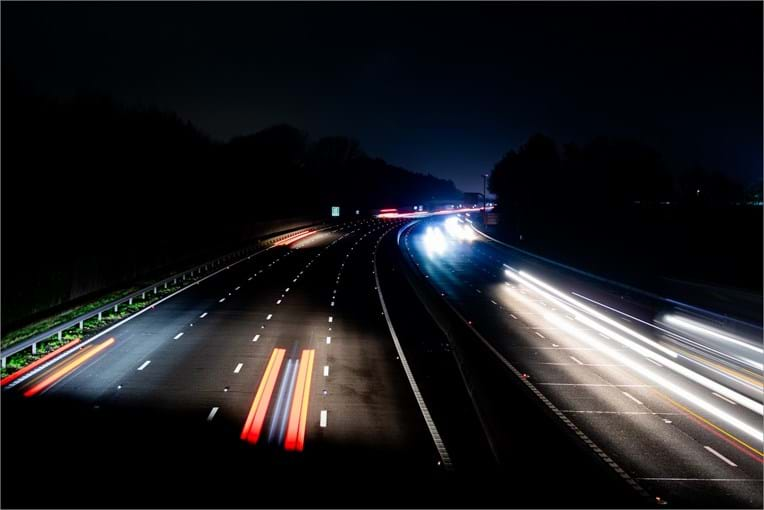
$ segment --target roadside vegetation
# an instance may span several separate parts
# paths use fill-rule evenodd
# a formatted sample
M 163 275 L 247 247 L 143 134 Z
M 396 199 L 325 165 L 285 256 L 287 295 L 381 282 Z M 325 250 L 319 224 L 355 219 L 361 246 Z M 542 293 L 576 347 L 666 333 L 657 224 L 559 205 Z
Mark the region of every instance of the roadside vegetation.
M 167 288 L 162 287 L 158 288 L 156 294 L 152 291 L 146 292 L 144 300 L 138 295 L 131 304 L 126 303 L 120 304 L 116 313 L 113 309 L 103 312 L 101 320 L 96 316 L 83 322 L 82 331 L 78 325 L 63 331 L 61 340 L 55 335 L 46 341 L 42 341 L 37 344 L 37 351 L 34 355 L 30 348 L 8 357 L 6 361 L 6 366 L 0 370 L 0 378 L 9 375 L 42 357 L 46 354 L 69 342 L 78 338 L 85 340 L 97 334 L 117 322 L 151 305 L 166 296 L 198 280 L 200 276 L 188 277 L 185 281 L 179 280 L 176 285 L 168 284 Z M 136 291 L 140 287 L 130 287 L 107 295 L 91 303 L 67 311 L 54 317 L 50 317 L 20 329 L 11 332 L 2 339 L 2 349 L 7 348 L 23 340 L 57 325 L 62 324 L 81 315 Z

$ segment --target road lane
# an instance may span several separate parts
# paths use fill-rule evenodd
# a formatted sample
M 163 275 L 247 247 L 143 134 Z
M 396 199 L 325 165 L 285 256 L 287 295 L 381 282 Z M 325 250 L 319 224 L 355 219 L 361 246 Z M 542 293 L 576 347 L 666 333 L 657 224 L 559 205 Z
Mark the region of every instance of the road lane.
M 339 476 L 351 484 L 324 501 L 360 506 L 369 502 L 361 487 L 380 492 L 382 472 L 397 472 L 392 478 L 406 484 L 415 482 L 410 473 L 424 474 L 424 486 L 437 475 L 436 454 L 395 354 L 377 302 L 369 263 L 375 240 L 390 227 L 380 220 L 362 220 L 339 225 L 333 232 L 317 233 L 271 250 L 165 302 L 149 312 L 113 330 L 114 345 L 34 398 L 20 399 L 16 390 L 5 391 L 3 445 L 12 437 L 18 446 L 5 457 L 17 459 L 12 470 L 3 469 L 4 487 L 13 487 L 9 501 L 33 506 L 96 505 L 109 501 L 106 486 L 87 492 L 66 490 L 64 480 L 53 480 L 49 492 L 30 494 L 21 481 L 43 455 L 68 459 L 69 469 L 87 473 L 90 480 L 115 480 L 154 495 L 156 505 L 204 506 L 314 505 L 313 490 Z M 261 399 L 270 401 L 262 410 L 262 429 L 256 445 L 240 439 L 258 391 L 271 355 L 279 348 L 283 354 L 283 364 Z M 73 441 L 37 443 L 32 439 L 51 427 Z M 284 488 L 255 496 L 247 487 L 247 478 Z M 125 459 L 140 450 L 148 462 L 135 471 Z M 404 495 L 382 491 L 379 501 L 413 501 Z M 310 491 L 288 491 L 296 480 Z M 128 507 L 141 501 L 125 493 Z M 162 474 L 174 471 L 174 482 Z
M 756 433 L 761 430 L 761 416 L 751 410 L 716 397 L 708 389 L 670 370 L 658 360 L 639 356 L 597 329 L 584 325 L 565 308 L 565 303 L 506 276 L 504 264 L 535 274 L 554 275 L 555 287 L 572 288 L 606 302 L 611 291 L 599 289 L 589 282 L 581 284 L 574 277 L 557 278 L 557 272 L 494 243 L 484 240 L 449 242 L 445 249 L 437 237 L 427 246 L 423 244 L 428 228 L 438 224 L 445 231 L 442 219 L 419 222 L 402 235 L 402 250 L 411 256 L 427 279 L 498 351 L 506 360 L 527 376 L 530 381 L 652 495 L 678 505 L 760 507 L 762 483 L 761 442 L 738 429 L 731 434 L 727 423 L 720 424 L 718 418 L 674 395 L 668 395 L 665 388 L 643 377 L 648 369 L 681 390 L 700 395 Z M 630 318 L 617 316 L 613 319 L 631 328 L 635 327 Z M 713 455 L 708 447 L 731 460 L 735 467 Z M 651 337 L 655 336 L 648 326 L 639 332 Z M 605 345 L 613 355 L 607 355 L 599 345 Z M 671 348 L 672 344 L 661 339 L 661 345 Z M 730 383 L 735 391 L 741 386 Z

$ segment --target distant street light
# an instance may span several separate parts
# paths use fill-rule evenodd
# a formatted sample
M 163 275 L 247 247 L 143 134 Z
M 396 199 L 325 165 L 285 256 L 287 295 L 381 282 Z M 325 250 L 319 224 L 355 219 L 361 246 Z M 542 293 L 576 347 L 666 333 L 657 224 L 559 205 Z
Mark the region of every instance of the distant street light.
M 484 174 L 482 175 L 484 187 L 483 198 L 483 224 L 485 227 L 486 223 L 486 189 L 487 179 L 489 176 L 488 174 Z

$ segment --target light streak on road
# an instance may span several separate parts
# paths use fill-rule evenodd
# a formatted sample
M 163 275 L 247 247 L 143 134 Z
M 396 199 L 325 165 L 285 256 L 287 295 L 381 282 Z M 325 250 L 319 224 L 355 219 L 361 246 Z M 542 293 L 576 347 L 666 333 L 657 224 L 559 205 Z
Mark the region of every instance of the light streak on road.
M 84 363 L 92 358 L 105 349 L 112 345 L 115 341 L 113 337 L 97 345 L 92 346 L 87 351 L 71 360 L 59 368 L 30 388 L 24 394 L 25 397 L 33 397 L 73 371 Z
M 69 349 L 80 342 L 82 340 L 78 338 L 66 344 L 47 354 L 35 361 L 0 380 L 0 387 L 5 385 L 30 372 L 37 367 L 42 365 L 59 354 Z
M 251 406 L 250 410 L 241 433 L 240 438 L 252 444 L 256 444 L 259 439 L 262 428 L 271 398 L 285 354 L 285 349 L 281 348 L 275 348 L 272 353 Z
M 672 382 L 648 368 L 636 362 L 628 356 L 614 349 L 593 336 L 571 324 L 566 320 L 540 306 L 531 300 L 527 300 L 529 306 L 534 307 L 543 318 L 567 334 L 578 339 L 619 362 L 650 381 L 678 396 L 760 442 L 764 440 L 764 434 L 759 430 L 738 419 L 702 398 Z M 687 369 L 668 358 L 653 352 L 587 317 L 556 296 L 557 290 L 553 293 L 546 290 L 554 288 L 524 272 L 517 273 L 509 272 L 512 278 L 535 292 L 558 304 L 564 310 L 573 314 L 577 321 L 590 328 L 605 334 L 622 345 L 643 356 L 654 358 L 666 367 L 710 389 L 726 396 L 760 415 L 764 414 L 761 404 L 747 398 Z
M 315 350 L 311 349 L 302 351 L 294 394 L 284 444 L 284 448 L 288 451 L 302 451 L 304 447 L 305 432 L 310 395 L 312 372 L 315 354 Z

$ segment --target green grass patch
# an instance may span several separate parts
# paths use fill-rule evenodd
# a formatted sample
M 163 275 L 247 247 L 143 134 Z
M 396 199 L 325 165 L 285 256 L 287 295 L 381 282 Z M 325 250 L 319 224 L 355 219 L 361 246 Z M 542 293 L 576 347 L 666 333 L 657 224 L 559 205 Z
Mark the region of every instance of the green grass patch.
M 37 343 L 37 352 L 33 355 L 30 348 L 7 357 L 6 366 L 0 370 L 0 377 L 4 377 L 20 369 L 70 341 L 79 338 L 85 340 L 93 336 L 107 327 L 139 311 L 199 279 L 201 275 L 196 275 L 185 280 L 178 279 L 178 284 L 158 287 L 156 294 L 152 291 L 146 292 L 144 300 L 139 296 L 133 299 L 133 304 L 124 303 L 118 306 L 116 313 L 113 308 L 103 313 L 100 320 L 97 316 L 83 322 L 83 330 L 76 326 L 63 331 L 61 341 L 56 335 L 47 340 Z M 6 348 L 37 333 L 66 322 L 86 312 L 100 307 L 135 291 L 137 287 L 117 292 L 104 297 L 93 303 L 70 310 L 59 316 L 53 317 L 40 322 L 10 333 L 2 341 L 2 347 Z M 6 339 L 14 339 L 6 344 Z

